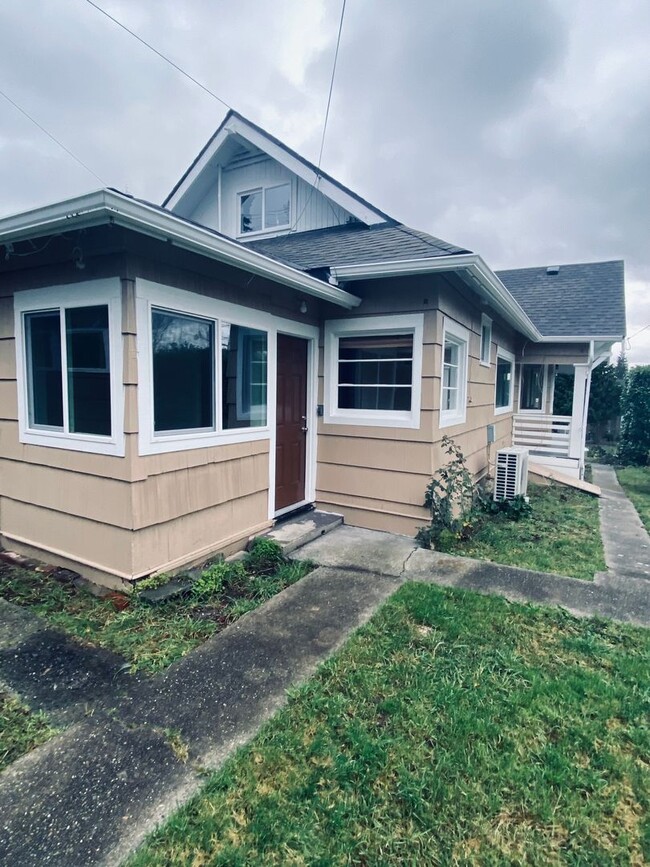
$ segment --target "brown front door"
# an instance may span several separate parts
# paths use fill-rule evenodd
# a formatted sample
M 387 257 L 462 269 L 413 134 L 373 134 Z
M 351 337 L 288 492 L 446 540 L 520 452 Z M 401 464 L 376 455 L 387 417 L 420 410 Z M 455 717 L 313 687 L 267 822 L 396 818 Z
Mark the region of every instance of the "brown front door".
M 307 387 L 307 340 L 286 335 L 278 334 L 277 341 L 277 402 L 275 511 L 277 511 L 305 501 Z

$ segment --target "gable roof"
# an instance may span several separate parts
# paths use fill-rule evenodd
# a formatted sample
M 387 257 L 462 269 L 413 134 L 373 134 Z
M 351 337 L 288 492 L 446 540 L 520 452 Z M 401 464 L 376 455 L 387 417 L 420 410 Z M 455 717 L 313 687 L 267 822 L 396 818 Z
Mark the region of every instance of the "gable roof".
M 363 222 L 371 225 L 386 221 L 392 221 L 391 217 L 376 207 L 276 138 L 231 108 L 217 129 L 163 202 L 163 207 L 174 210 L 204 172 L 209 170 L 211 164 L 219 162 L 218 153 L 231 135 L 238 136 L 268 154 L 311 185 L 318 183 L 319 191 Z
M 526 311 L 543 336 L 622 339 L 626 332 L 624 289 L 624 261 L 616 260 L 603 262 L 571 264 L 551 268 L 541 267 L 508 270 L 495 272 L 517 301 Z
M 469 251 L 391 220 L 375 226 L 367 226 L 361 223 L 357 223 L 249 241 L 245 244 L 264 254 L 281 260 L 301 270 L 309 271 L 368 262 L 381 262 L 431 258 L 465 253 Z

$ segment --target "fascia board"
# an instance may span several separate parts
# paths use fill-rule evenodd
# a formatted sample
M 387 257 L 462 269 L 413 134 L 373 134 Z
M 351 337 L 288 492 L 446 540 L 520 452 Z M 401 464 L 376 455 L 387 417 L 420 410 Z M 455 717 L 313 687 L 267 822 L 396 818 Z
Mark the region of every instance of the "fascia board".
M 318 191 L 368 225 L 380 224 L 386 221 L 386 216 L 362 204 L 354 197 L 326 178 L 311 169 L 301 161 L 288 152 L 280 145 L 272 141 L 259 131 L 251 127 L 242 118 L 232 117 L 217 136 L 192 169 L 181 185 L 165 203 L 165 207 L 172 209 L 178 205 L 190 188 L 213 158 L 231 133 L 239 135 L 261 150 L 312 186 L 318 181 Z
M 221 148 L 228 138 L 231 132 L 230 125 L 226 126 L 215 137 L 204 153 L 199 157 L 190 170 L 187 176 L 173 193 L 164 201 L 164 207 L 172 210 L 179 205 L 182 200 L 186 195 L 191 187 Z
M 566 336 L 557 336 L 547 335 L 543 336 L 539 342 L 544 343 L 572 343 L 576 342 L 583 343 L 592 341 L 596 341 L 605 343 L 609 342 L 612 343 L 619 342 L 625 339 L 625 335 L 605 335 L 583 334 L 584 335 Z
M 409 260 L 358 264 L 331 268 L 332 276 L 343 283 L 355 280 L 401 276 L 451 271 L 464 271 L 487 297 L 495 309 L 503 315 L 505 319 L 531 340 L 540 341 L 541 334 L 524 311 L 501 281 L 478 254 L 457 254 L 446 256 Z
M 101 190 L 78 198 L 0 220 L 0 244 L 29 237 L 37 233 L 42 234 L 80 226 L 98 225 L 109 222 L 138 230 L 148 235 L 167 240 L 178 246 L 281 283 L 310 295 L 348 309 L 356 308 L 362 302 L 359 297 L 317 279 L 224 237 L 216 236 L 200 227 L 189 224 L 180 218 L 109 190 Z

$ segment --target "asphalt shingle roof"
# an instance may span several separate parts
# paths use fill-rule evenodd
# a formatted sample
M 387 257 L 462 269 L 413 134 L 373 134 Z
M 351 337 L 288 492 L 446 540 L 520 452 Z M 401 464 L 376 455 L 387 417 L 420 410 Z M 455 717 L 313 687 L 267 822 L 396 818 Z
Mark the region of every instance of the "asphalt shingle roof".
M 246 242 L 247 245 L 264 254 L 280 260 L 301 270 L 309 271 L 332 267 L 370 262 L 395 261 L 417 258 L 430 258 L 471 252 L 399 223 L 391 221 L 371 226 L 360 223 L 356 223 Z
M 547 267 L 540 267 L 498 271 L 497 275 L 544 336 L 581 336 L 590 337 L 621 336 L 626 333 L 624 290 L 624 261 L 603 262 L 561 265 L 557 274 L 547 273 Z

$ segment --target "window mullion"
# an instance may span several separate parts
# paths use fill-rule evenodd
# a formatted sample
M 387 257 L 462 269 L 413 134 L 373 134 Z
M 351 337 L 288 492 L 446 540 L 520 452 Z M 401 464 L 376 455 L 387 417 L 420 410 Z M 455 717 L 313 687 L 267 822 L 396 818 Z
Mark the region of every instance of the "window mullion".
M 216 403 L 214 408 L 215 432 L 219 433 L 223 431 L 223 372 L 222 368 L 223 362 L 222 337 L 222 320 L 218 319 L 214 321 L 215 341 L 215 349 L 213 362 L 214 368 L 214 379 L 213 398 Z
M 68 382 L 67 338 L 66 311 L 66 307 L 59 307 L 61 341 L 61 365 L 62 387 L 63 417 L 63 430 L 66 435 L 70 433 L 69 405 Z

